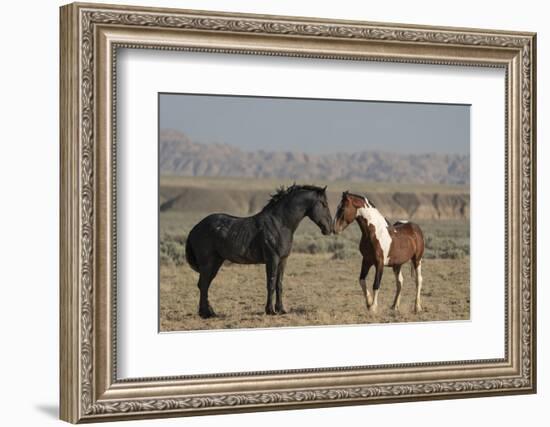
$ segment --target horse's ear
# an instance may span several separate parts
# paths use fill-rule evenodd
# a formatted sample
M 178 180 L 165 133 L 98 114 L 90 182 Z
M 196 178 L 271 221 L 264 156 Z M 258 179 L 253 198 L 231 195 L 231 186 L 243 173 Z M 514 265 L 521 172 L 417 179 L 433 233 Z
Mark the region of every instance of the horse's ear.
M 342 201 L 345 201 L 347 203 L 352 203 L 353 205 L 353 198 L 351 197 L 350 196 L 348 191 L 344 191 L 342 194 Z
M 322 191 L 324 194 L 326 192 L 327 186 L 325 185 Z
M 348 195 L 347 191 L 343 191 L 345 192 L 342 192 L 341 200 L 342 202 L 347 199 L 347 193 Z

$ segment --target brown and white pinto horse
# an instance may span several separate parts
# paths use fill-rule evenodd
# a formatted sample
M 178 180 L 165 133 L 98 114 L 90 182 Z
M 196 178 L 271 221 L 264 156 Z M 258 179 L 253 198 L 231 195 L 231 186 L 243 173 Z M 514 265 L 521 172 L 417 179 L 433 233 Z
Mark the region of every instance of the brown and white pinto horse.
M 344 192 L 334 219 L 333 229 L 335 234 L 342 232 L 352 221 L 357 221 L 362 233 L 359 249 L 363 257 L 359 281 L 369 310 L 376 311 L 378 295 L 384 266 L 392 267 L 396 280 L 396 293 L 392 309 L 399 310 L 400 296 L 403 283 L 403 276 L 400 270 L 403 264 L 410 261 L 415 273 L 416 285 L 416 294 L 415 311 L 419 313 L 422 309 L 420 296 L 422 285 L 421 264 L 424 251 L 424 240 L 422 231 L 418 225 L 408 221 L 399 221 L 392 225 L 387 220 L 366 197 Z M 369 292 L 365 280 L 369 270 L 373 265 L 376 271 L 373 287 L 373 297 Z

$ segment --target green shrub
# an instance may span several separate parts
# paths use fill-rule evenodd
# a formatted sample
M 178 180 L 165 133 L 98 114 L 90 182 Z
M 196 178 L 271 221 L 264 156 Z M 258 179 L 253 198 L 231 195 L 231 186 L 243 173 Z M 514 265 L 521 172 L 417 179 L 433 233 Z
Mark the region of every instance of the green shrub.
M 352 249 L 348 247 L 344 247 L 337 249 L 333 252 L 332 259 L 339 260 L 347 259 L 351 258 L 356 257 L 359 253 L 358 249 Z
M 357 242 L 345 238 L 340 236 L 325 236 L 318 234 L 296 234 L 294 238 L 293 247 L 293 252 L 299 253 L 316 254 L 334 254 L 337 252 L 357 250 Z
M 295 235 L 293 243 L 293 251 L 300 253 L 314 254 L 327 253 L 327 241 L 320 236 L 319 237 L 309 234 L 302 235 Z
M 182 235 L 175 235 L 163 234 L 160 239 L 159 256 L 159 260 L 161 264 L 166 265 L 168 264 L 181 265 L 185 262 L 185 248 L 186 236 Z
M 425 236 L 425 251 L 424 258 L 431 258 L 454 259 L 461 259 L 469 255 L 470 251 L 469 242 L 469 238 L 462 236 L 450 237 L 448 233 L 444 238 L 437 234 L 435 235 Z

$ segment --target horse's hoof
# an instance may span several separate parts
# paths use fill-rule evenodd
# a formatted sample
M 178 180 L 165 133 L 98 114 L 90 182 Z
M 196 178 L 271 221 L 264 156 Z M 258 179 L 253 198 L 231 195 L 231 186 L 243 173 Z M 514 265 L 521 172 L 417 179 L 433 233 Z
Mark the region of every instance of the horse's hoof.
M 275 310 L 277 314 L 282 315 L 287 314 L 287 312 L 284 307 L 275 307 L 277 308 Z
M 372 305 L 368 307 L 368 311 L 371 312 L 376 313 L 377 311 L 378 306 L 373 304 L 374 305 Z
M 399 306 L 394 305 L 391 307 L 393 311 L 398 312 L 399 312 Z
M 217 316 L 215 312 L 211 309 L 210 308 L 206 310 L 199 310 L 199 316 L 204 319 L 215 317 Z
M 266 307 L 265 311 L 266 315 L 275 315 L 277 314 L 273 308 L 271 307 Z
M 213 317 L 212 314 L 203 312 L 199 312 L 199 316 L 203 319 L 207 319 Z
M 422 312 L 423 311 L 423 307 L 422 309 L 421 305 L 416 305 L 415 308 L 415 312 L 418 313 Z

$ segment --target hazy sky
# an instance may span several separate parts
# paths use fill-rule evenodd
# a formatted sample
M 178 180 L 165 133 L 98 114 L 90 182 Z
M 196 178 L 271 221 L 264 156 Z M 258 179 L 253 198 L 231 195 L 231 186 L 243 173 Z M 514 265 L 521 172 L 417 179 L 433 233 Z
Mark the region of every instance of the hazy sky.
M 183 132 L 195 142 L 204 143 L 226 143 L 248 151 L 262 150 L 271 151 L 300 151 L 310 153 L 354 152 L 368 150 L 379 150 L 404 153 L 447 153 L 470 154 L 470 107 L 466 105 L 321 100 L 228 96 L 172 94 L 159 94 L 159 109 L 160 129 L 174 129 Z

